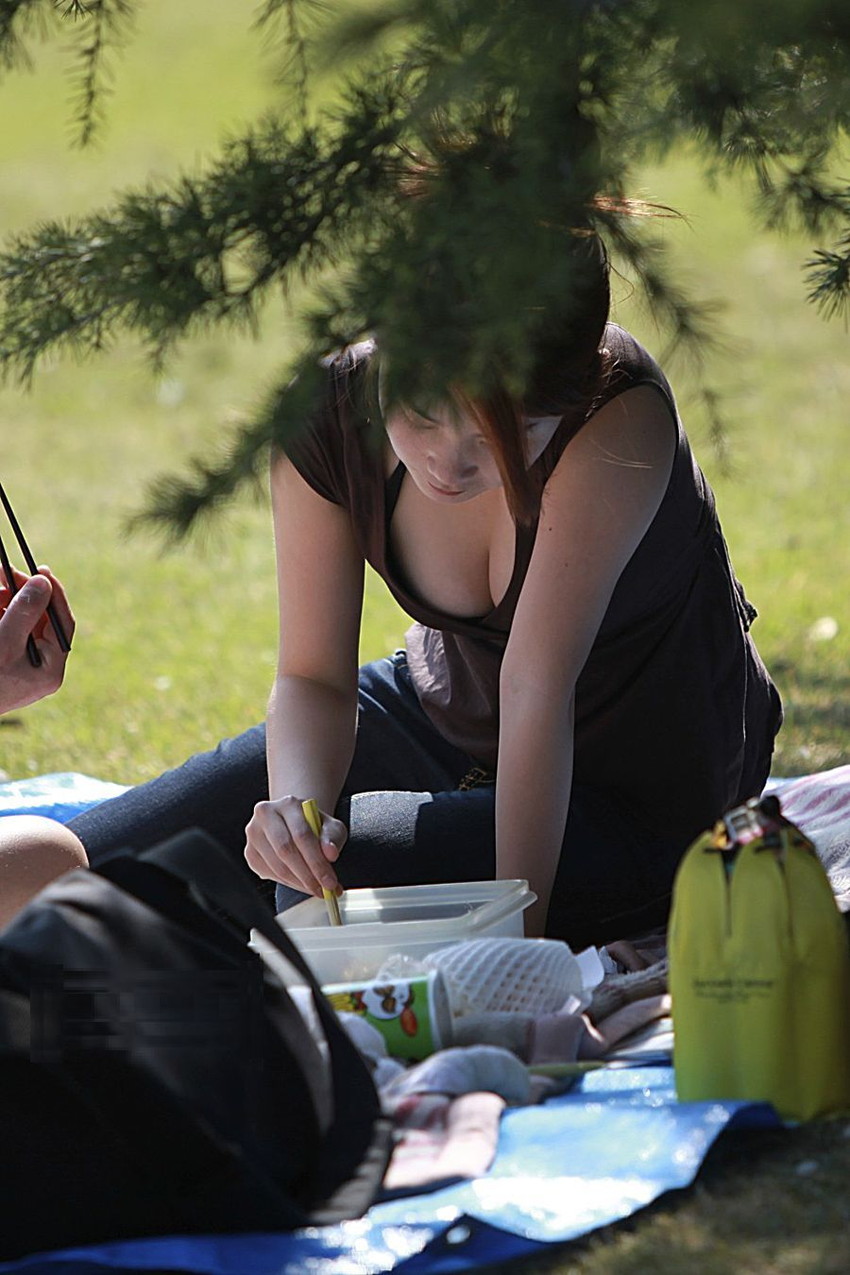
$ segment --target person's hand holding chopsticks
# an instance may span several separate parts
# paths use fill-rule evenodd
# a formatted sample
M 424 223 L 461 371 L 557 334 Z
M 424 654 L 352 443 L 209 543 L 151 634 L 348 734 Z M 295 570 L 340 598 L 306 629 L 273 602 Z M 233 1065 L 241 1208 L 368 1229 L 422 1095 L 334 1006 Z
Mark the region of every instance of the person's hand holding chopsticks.
M 45 568 L 40 568 L 38 573 L 30 576 L 14 570 L 15 591 L 10 588 L 0 572 L 0 714 L 24 707 L 55 692 L 62 685 L 67 654 L 46 614 L 49 603 L 69 639 L 74 632 L 74 620 L 62 584 Z M 30 654 L 33 643 L 41 662 L 34 665 Z
M 258 803 L 247 827 L 245 857 L 250 867 L 260 878 L 274 880 L 302 892 L 322 898 L 324 889 L 336 894 L 341 889 L 333 867 L 347 838 L 347 829 L 341 821 L 326 813 L 318 810 L 321 832 L 317 837 L 304 812 L 302 799 L 290 795 Z

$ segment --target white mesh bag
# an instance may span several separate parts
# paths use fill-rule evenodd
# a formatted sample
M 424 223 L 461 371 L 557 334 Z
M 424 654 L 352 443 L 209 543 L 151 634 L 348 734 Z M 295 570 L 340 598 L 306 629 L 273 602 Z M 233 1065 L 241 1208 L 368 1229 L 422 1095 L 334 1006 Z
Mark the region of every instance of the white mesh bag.
M 583 977 L 578 962 L 567 944 L 557 940 L 498 937 L 483 937 L 440 948 L 428 954 L 422 963 L 441 972 L 446 983 L 454 1015 L 488 1011 L 517 1012 L 536 1015 L 559 1011 L 570 996 L 582 997 Z

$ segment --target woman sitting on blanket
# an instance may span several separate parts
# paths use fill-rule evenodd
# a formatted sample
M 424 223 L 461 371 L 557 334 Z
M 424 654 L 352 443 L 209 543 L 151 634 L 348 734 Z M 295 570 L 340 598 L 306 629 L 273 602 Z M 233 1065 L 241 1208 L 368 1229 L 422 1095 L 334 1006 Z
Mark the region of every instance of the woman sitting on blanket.
M 67 658 L 46 618 L 47 605 L 53 600 L 65 631 L 70 637 L 74 630 L 74 621 L 62 586 L 45 567 L 31 578 L 19 573 L 16 577 L 17 591 L 13 596 L 9 587 L 0 587 L 0 714 L 8 713 L 27 706 L 55 692 L 62 683 Z M 69 869 L 86 864 L 86 855 L 80 842 L 70 831 L 50 820 L 32 816 L 6 816 L 0 820 L 0 927 L 6 924 L 30 897 L 56 876 Z M 27 642 L 32 634 L 41 662 L 35 666 L 28 658 Z
M 575 947 L 638 933 L 665 923 L 675 865 L 692 838 L 729 806 L 762 790 L 781 716 L 779 699 L 748 633 L 755 613 L 733 575 L 710 488 L 692 456 L 665 374 L 633 337 L 609 321 L 608 275 L 603 253 L 582 248 L 582 315 L 540 326 L 534 370 L 521 402 L 502 391 L 480 401 L 457 389 L 444 404 L 383 403 L 380 340 L 349 347 L 328 360 L 326 396 L 303 433 L 273 458 L 272 486 L 280 603 L 280 652 L 266 724 L 72 821 L 92 860 L 117 846 L 145 847 L 186 826 L 199 825 L 244 857 L 257 877 L 278 884 L 278 906 L 330 888 L 488 878 L 527 878 L 539 900 L 527 915 L 527 933 L 563 937 Z M 404 650 L 357 670 L 365 562 L 369 561 L 413 620 Z M 300 804 L 314 796 L 323 814 L 320 839 L 310 832 Z

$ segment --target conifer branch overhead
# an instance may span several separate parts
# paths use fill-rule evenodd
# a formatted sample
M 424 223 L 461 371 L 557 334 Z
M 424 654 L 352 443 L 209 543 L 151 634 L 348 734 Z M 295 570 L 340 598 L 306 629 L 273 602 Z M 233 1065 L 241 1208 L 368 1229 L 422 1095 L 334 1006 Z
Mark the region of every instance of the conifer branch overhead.
M 74 78 L 77 101 L 75 113 L 76 136 L 80 145 L 87 146 L 104 120 L 105 100 L 108 96 L 110 75 L 109 56 L 117 51 L 130 38 L 134 8 L 131 0 L 61 0 L 58 6 L 64 17 L 73 19 L 75 25 L 77 66 Z
M 30 378 L 45 354 L 64 349 L 84 356 L 106 347 L 120 329 L 137 335 L 156 359 L 204 326 L 248 324 L 260 332 L 265 301 L 304 279 L 314 285 L 302 373 L 333 345 L 378 331 L 396 391 L 437 393 L 453 380 L 484 389 L 494 376 L 521 390 L 538 316 L 569 309 L 577 236 L 597 233 L 644 293 L 674 342 L 699 356 L 717 333 L 712 310 L 677 286 L 652 235 L 652 218 L 636 217 L 627 197 L 637 166 L 686 138 L 698 145 L 709 177 L 728 168 L 750 179 L 755 217 L 773 231 L 801 225 L 815 240 L 808 268 L 809 297 L 827 315 L 845 311 L 850 293 L 850 194 L 835 154 L 850 127 L 850 7 L 832 0 L 779 0 L 769 7 L 730 0 L 695 6 L 691 0 L 381 0 L 340 11 L 317 0 L 263 0 L 255 23 L 273 33 L 289 95 L 287 111 L 236 136 L 200 173 L 128 194 L 75 224 L 49 223 L 13 240 L 0 255 L 0 364 L 9 375 Z M 0 65 L 20 65 L 44 29 L 79 29 L 79 126 L 88 138 L 104 98 L 104 53 L 128 39 L 136 0 L 0 0 Z M 159 492 L 157 509 L 181 530 L 204 509 L 216 507 L 251 476 L 253 447 L 260 453 L 272 437 L 265 408 L 220 461 Z M 310 67 L 344 66 L 333 108 L 307 112 Z M 274 431 L 295 428 L 299 396 L 284 380 Z
M 57 16 L 54 0 L 0 0 L 0 67 L 4 71 L 19 69 L 29 69 L 32 65 L 31 45 L 38 40 L 45 38 L 52 33 Z
M 850 308 L 850 233 L 845 233 L 833 250 L 818 249 L 806 264 L 806 277 L 810 287 L 808 297 L 828 319 L 841 315 L 846 321 Z
M 0 0 L 0 68 L 6 71 L 30 67 L 33 61 L 32 46 L 37 42 L 59 34 L 65 41 L 70 35 L 73 59 L 72 78 L 74 96 L 73 119 L 75 141 L 82 145 L 90 143 L 103 119 L 111 72 L 109 58 L 126 44 L 132 33 L 137 0 Z
M 138 334 L 158 359 L 182 337 L 216 323 L 254 324 L 263 296 L 274 283 L 285 288 L 290 280 L 338 260 L 345 244 L 361 230 L 369 199 L 386 183 L 394 139 L 391 115 L 367 98 L 352 103 L 331 143 L 321 141 L 311 129 L 292 137 L 274 120 L 228 145 L 219 160 L 200 178 L 183 178 L 169 187 L 126 194 L 115 206 L 72 226 L 50 223 L 14 240 L 0 259 L 0 367 L 28 381 L 44 354 L 64 347 L 80 355 L 100 351 L 120 328 Z

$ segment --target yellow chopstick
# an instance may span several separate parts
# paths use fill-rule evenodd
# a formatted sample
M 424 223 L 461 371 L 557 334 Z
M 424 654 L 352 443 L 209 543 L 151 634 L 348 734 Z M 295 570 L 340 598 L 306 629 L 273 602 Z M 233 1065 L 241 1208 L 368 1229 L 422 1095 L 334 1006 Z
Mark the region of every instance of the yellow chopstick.
M 302 802 L 302 810 L 311 829 L 317 837 L 321 837 L 321 822 L 317 804 L 313 798 Z M 342 926 L 342 920 L 339 909 L 337 897 L 333 892 L 323 887 L 322 892 L 331 926 Z
M 603 1069 L 623 1069 L 636 1065 L 630 1060 L 613 1058 L 605 1059 L 569 1061 L 527 1064 L 526 1069 L 530 1074 L 554 1078 L 578 1077 L 593 1071 Z

